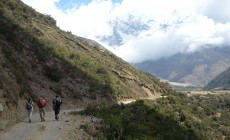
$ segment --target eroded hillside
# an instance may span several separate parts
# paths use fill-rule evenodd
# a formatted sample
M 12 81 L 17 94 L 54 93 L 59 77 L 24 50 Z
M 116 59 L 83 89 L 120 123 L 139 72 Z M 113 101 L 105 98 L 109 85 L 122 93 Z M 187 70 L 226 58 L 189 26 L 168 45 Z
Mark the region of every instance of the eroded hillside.
M 161 82 L 156 78 L 140 71 L 114 55 L 110 52 L 94 41 L 72 35 L 70 32 L 63 31 L 56 26 L 56 21 L 49 16 L 38 13 L 34 10 L 18 0 L 1 0 L 0 3 L 0 76 L 0 101 L 4 109 L 0 116 L 0 120 L 15 120 L 10 123 L 21 119 L 24 115 L 24 105 L 27 98 L 32 97 L 35 101 L 39 96 L 44 95 L 49 101 L 57 94 L 63 97 L 64 101 L 64 107 L 83 106 L 94 103 L 102 102 L 117 103 L 116 101 L 131 98 L 143 98 L 153 95 L 164 93 L 170 90 L 166 84 Z M 52 108 L 50 103 L 47 108 Z

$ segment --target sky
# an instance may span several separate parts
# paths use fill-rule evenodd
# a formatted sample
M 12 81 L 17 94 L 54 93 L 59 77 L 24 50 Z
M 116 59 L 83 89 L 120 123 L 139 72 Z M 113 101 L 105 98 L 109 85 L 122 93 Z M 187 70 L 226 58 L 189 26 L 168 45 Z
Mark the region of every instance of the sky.
M 155 60 L 164 57 L 168 57 L 177 53 L 189 53 L 203 48 L 214 47 L 230 46 L 230 14 L 229 10 L 230 4 L 230 0 L 151 0 L 21 0 L 25 3 L 42 13 L 52 16 L 57 22 L 57 26 L 66 31 L 71 31 L 73 34 L 95 40 L 103 45 L 115 54 L 125 60 L 132 63 L 136 63 L 148 60 Z M 99 36 L 108 36 L 112 34 L 112 28 L 109 22 L 116 19 L 125 20 L 129 14 L 134 15 L 136 19 L 141 22 L 150 24 L 150 28 L 140 33 L 136 36 L 126 37 L 125 42 L 120 46 L 109 46 L 96 38 Z M 168 25 L 164 30 L 160 29 L 164 25 Z

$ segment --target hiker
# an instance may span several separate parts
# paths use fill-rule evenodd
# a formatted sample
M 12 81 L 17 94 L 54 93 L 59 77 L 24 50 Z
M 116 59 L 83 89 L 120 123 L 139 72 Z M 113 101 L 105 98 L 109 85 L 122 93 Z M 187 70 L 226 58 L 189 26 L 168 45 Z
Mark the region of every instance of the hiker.
M 41 120 L 41 122 L 45 121 L 45 113 L 46 99 L 43 97 L 45 96 L 41 96 L 39 99 L 37 105 L 38 103 L 39 112 Z
M 34 106 L 32 99 L 30 99 L 32 98 L 28 99 L 26 106 L 26 107 L 28 114 L 29 123 L 31 123 L 32 116 L 33 110 L 33 104 Z
M 55 113 L 55 118 L 58 122 L 59 119 L 59 116 L 60 108 L 62 104 L 62 100 L 61 99 L 57 94 L 56 97 L 53 101 L 53 109 Z

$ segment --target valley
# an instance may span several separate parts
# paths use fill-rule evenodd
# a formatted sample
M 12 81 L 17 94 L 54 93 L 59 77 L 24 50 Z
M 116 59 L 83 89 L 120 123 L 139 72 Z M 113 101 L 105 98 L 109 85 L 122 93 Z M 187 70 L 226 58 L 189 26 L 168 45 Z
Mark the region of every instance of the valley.
M 71 32 L 62 30 L 57 24 L 56 20 L 49 15 L 40 13 L 20 0 L 0 0 L 0 140 L 16 140 L 65 139 L 69 140 L 76 139 L 123 140 L 142 139 L 151 140 L 155 139 L 160 140 L 172 139 L 185 140 L 230 140 L 230 80 L 230 51 L 229 46 L 211 47 L 206 47 L 193 52 L 177 54 L 156 60 L 135 64 L 128 63 L 95 41 L 75 35 Z M 40 122 L 37 106 L 34 110 L 34 117 L 31 124 L 26 121 L 27 114 L 25 106 L 28 99 L 32 99 L 35 103 L 42 95 L 47 99 L 47 114 L 45 122 Z M 146 30 L 150 28 L 142 24 L 136 24 L 137 20 L 130 14 L 128 22 L 124 21 L 115 28 L 113 33 L 117 35 L 120 27 L 124 27 L 122 31 L 132 34 L 139 34 L 139 30 Z M 60 121 L 55 121 L 52 110 L 53 99 L 57 94 L 63 101 Z M 114 45 L 115 38 L 111 36 L 109 44 Z M 145 42 L 132 44 L 144 47 Z M 136 28 L 125 28 L 129 23 Z M 167 29 L 168 25 L 161 25 Z M 169 80 L 163 82 L 161 78 Z M 121 39 L 119 45 L 124 43 Z
M 215 95 L 222 94 L 229 94 L 230 96 L 230 90 L 209 90 L 211 91 L 207 90 L 196 90 L 192 91 L 179 91 L 182 92 L 188 95 L 204 95 L 211 94 Z

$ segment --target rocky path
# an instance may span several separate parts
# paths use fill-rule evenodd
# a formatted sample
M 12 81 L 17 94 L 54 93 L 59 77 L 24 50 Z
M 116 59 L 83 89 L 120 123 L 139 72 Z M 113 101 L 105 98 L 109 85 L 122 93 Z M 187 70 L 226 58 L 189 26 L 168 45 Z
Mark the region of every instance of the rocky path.
M 93 138 L 87 134 L 84 130 L 79 127 L 82 125 L 86 125 L 91 123 L 92 121 L 92 117 L 88 116 L 72 115 L 69 114 L 70 111 L 62 111 L 60 116 L 60 120 L 56 121 L 54 118 L 54 113 L 52 112 L 47 112 L 45 117 L 46 121 L 44 122 L 40 122 L 39 114 L 35 113 L 33 116 L 32 123 L 28 123 L 28 121 L 26 120 L 22 122 L 17 124 L 8 130 L 4 133 L 0 135 L 0 140 L 74 140 L 89 140 Z

